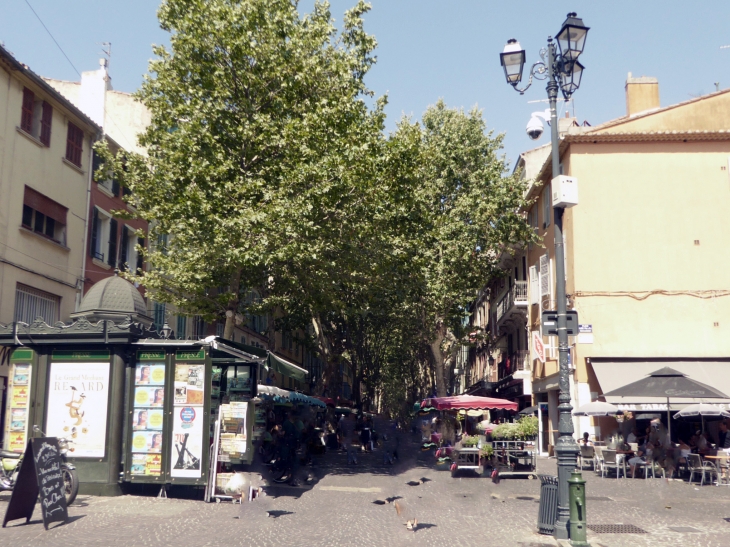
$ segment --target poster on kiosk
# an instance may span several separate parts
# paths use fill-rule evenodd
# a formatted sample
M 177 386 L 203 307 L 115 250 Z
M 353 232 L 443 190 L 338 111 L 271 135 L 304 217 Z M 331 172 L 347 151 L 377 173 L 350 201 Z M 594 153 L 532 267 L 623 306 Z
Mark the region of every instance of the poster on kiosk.
M 105 454 L 109 392 L 109 379 L 110 365 L 108 352 L 89 352 L 89 357 L 98 357 L 106 362 L 86 360 L 79 354 L 66 355 L 61 352 L 54 352 L 54 361 L 50 364 L 47 396 L 46 419 L 46 434 L 50 437 L 64 437 L 71 440 L 72 458 L 104 458 Z M 66 358 L 71 358 L 67 363 Z
M 203 434 L 206 429 L 204 408 L 205 396 L 205 364 L 201 362 L 176 362 L 174 376 L 174 390 L 172 436 L 172 440 L 170 448 L 171 477 L 178 478 L 201 478 L 204 443 Z

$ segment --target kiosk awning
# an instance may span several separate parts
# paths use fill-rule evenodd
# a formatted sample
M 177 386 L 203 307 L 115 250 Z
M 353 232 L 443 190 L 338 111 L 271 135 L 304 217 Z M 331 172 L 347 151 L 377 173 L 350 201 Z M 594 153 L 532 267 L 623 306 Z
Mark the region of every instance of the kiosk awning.
M 302 382 L 304 381 L 308 371 L 270 352 L 269 352 L 266 363 L 266 367 L 273 370 L 278 373 Z
M 663 367 L 668 366 L 686 375 L 690 378 L 714 387 L 723 393 L 730 393 L 730 361 L 704 361 L 644 360 L 602 360 L 592 359 L 591 364 L 600 385 L 600 393 L 607 393 L 626 385 L 642 379 L 653 372 Z M 620 410 L 645 411 L 666 410 L 666 397 L 654 397 L 638 396 L 636 397 L 606 397 L 607 402 L 618 405 Z M 702 402 L 701 399 L 688 397 L 672 397 L 670 401 L 670 410 L 679 410 L 690 404 Z M 730 400 L 710 399 L 704 402 L 720 403 L 730 403 Z

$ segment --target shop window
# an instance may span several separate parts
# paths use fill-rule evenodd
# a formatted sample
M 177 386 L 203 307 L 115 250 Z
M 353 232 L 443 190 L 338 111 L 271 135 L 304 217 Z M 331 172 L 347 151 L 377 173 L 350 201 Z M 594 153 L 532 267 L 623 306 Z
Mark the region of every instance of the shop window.
M 27 229 L 63 245 L 65 245 L 67 208 L 34 190 L 26 185 L 24 192 L 24 201 L 22 213 L 22 226 Z
M 81 167 L 81 161 L 83 150 L 83 143 L 84 135 L 82 130 L 71 122 L 68 122 L 67 143 L 65 159 L 78 167 Z
M 30 324 L 38 317 L 42 317 L 46 323 L 52 325 L 59 320 L 60 297 L 32 287 L 18 283 L 16 287 L 14 317 L 14 321 L 20 321 Z
M 51 133 L 52 113 L 53 111 L 51 105 L 45 101 L 36 98 L 34 92 L 24 87 L 23 94 L 23 99 L 21 113 L 21 129 L 37 139 L 45 146 L 49 146 Z

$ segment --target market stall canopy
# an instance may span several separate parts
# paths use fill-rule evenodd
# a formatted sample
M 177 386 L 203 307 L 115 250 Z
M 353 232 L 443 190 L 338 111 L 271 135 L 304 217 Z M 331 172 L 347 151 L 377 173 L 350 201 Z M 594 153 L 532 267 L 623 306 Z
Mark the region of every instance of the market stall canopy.
M 465 395 L 425 399 L 421 404 L 422 409 L 426 407 L 432 407 L 438 410 L 483 409 L 502 409 L 518 411 L 518 403 L 503 399 Z
M 648 391 L 636 392 L 632 395 L 614 396 L 613 391 L 637 381 L 643 380 L 646 376 L 667 365 L 676 371 L 687 376 L 691 379 L 704 384 L 708 384 L 723 393 L 730 393 L 730 360 L 678 361 L 667 361 L 628 359 L 603 359 L 593 358 L 590 364 L 597 378 L 607 402 L 617 404 L 620 410 L 639 412 L 644 411 L 649 412 L 666 411 L 666 395 L 651 396 Z M 688 396 L 671 395 L 671 410 L 679 410 L 685 406 L 701 402 L 702 396 Z M 730 398 L 726 397 L 726 401 L 712 401 L 730 403 Z
M 306 376 L 308 372 L 307 370 L 268 351 L 265 367 L 284 376 L 292 378 L 301 382 L 305 381 Z
M 616 406 L 609 403 L 598 401 L 594 401 L 589 403 L 585 404 L 573 411 L 573 416 L 613 416 L 621 412 Z
M 298 404 L 304 404 L 322 408 L 326 408 L 325 403 L 317 398 L 303 394 L 282 389 L 275 386 L 261 385 L 257 385 L 257 391 L 259 396 L 265 399 L 269 399 L 275 402 L 280 402 Z
M 332 398 L 320 396 L 315 396 L 314 398 L 318 399 L 323 402 L 324 402 L 326 406 L 335 407 L 335 402 Z

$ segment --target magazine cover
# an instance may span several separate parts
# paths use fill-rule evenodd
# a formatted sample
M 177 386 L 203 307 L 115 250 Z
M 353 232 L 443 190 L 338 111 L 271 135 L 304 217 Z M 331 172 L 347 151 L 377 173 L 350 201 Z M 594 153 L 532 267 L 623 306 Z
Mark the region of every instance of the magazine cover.
M 152 363 L 151 364 L 145 363 L 139 363 L 136 365 L 135 376 L 135 385 L 164 385 L 165 375 L 165 368 L 164 364 Z

